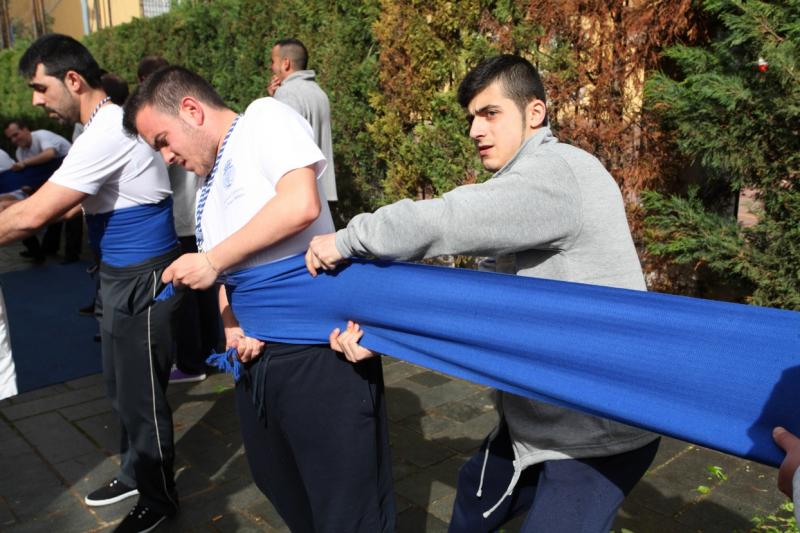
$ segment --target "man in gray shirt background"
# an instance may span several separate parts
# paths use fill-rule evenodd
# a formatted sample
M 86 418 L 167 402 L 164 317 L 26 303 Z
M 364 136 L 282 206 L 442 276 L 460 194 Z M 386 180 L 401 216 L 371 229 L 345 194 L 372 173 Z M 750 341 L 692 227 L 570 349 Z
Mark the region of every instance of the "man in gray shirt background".
M 276 42 L 271 51 L 271 67 L 273 76 L 268 88 L 269 95 L 290 106 L 308 121 L 312 128 L 315 142 L 325 157 L 328 164 L 321 178 L 322 188 L 329 202 L 337 201 L 338 197 L 336 188 L 331 129 L 331 117 L 329 101 L 326 94 L 315 81 L 316 75 L 314 70 L 306 70 L 308 62 L 308 52 L 303 43 L 296 39 L 283 39 Z

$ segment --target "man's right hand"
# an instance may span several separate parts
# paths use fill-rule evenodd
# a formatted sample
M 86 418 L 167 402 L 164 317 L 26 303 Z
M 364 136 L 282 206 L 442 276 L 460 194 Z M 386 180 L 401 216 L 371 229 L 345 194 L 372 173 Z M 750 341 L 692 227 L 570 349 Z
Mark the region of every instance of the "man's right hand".
M 236 348 L 239 360 L 244 363 L 246 363 L 260 356 L 266 345 L 266 343 L 258 339 L 247 337 L 241 327 L 224 327 L 226 343 L 226 349 Z
M 274 96 L 275 93 L 279 87 L 281 83 L 281 79 L 277 76 L 273 76 L 268 86 L 267 87 L 267 91 L 269 95 L 270 96 Z
M 329 336 L 329 340 L 332 350 L 343 353 L 346 359 L 351 362 L 355 363 L 375 356 L 375 353 L 370 350 L 359 345 L 358 342 L 363 336 L 364 332 L 360 329 L 359 325 L 351 321 L 348 321 L 347 329 L 342 333 L 339 328 L 334 329 Z
M 315 278 L 319 270 L 331 270 L 335 269 L 336 265 L 342 262 L 345 258 L 341 255 L 336 247 L 335 233 L 314 236 L 310 243 L 305 258 L 306 266 L 311 275 Z

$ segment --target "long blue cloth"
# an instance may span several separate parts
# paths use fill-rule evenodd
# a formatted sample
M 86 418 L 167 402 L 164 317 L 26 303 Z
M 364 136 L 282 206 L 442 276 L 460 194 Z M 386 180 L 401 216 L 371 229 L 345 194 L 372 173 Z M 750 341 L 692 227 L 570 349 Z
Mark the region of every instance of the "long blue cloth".
M 350 319 L 360 322 L 365 333 L 362 346 L 467 380 L 631 424 L 772 465 L 778 464 L 784 455 L 771 440 L 771 429 L 778 424 L 800 433 L 800 313 L 668 295 L 415 264 L 355 261 L 342 269 L 313 278 L 306 272 L 301 255 L 228 275 L 225 281 L 233 310 L 247 335 L 268 341 L 291 343 L 327 343 L 329 332 Z
M 0 193 L 7 193 L 18 189 L 24 186 L 28 186 L 35 189 L 42 185 L 61 165 L 63 158 L 57 158 L 47 163 L 41 165 L 26 167 L 19 171 L 14 171 L 8 170 L 0 173 Z

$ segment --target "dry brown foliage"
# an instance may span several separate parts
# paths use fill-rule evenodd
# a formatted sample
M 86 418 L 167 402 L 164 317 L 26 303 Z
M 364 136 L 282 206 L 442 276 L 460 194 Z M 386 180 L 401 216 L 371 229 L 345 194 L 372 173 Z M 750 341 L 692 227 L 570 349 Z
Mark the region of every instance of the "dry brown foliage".
M 552 121 L 560 137 L 596 155 L 606 166 L 619 183 L 627 202 L 635 203 L 638 191 L 655 186 L 660 178 L 671 173 L 671 159 L 667 150 L 669 139 L 664 138 L 655 118 L 642 109 L 645 75 L 660 66 L 660 51 L 677 42 L 691 43 L 706 32 L 692 0 L 659 1 L 655 0 L 624 1 L 604 0 L 532 0 L 527 3 L 527 16 L 531 23 L 544 29 L 537 45 L 541 55 L 539 63 L 546 68 L 550 49 L 568 46 L 569 52 L 561 60 L 562 66 L 550 71 L 544 70 Z

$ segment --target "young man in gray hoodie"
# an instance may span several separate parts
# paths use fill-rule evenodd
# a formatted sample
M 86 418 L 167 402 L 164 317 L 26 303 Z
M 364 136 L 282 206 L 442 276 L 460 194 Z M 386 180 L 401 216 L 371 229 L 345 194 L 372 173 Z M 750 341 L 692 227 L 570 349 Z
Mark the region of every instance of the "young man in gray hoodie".
M 372 257 L 395 260 L 414 260 L 448 254 L 495 256 L 498 271 L 527 276 L 640 290 L 646 288 L 617 184 L 596 157 L 556 139 L 547 125 L 545 93 L 536 69 L 521 57 L 505 55 L 484 60 L 468 74 L 457 91 L 460 104 L 467 110 L 470 129 L 484 167 L 496 174 L 487 182 L 459 187 L 436 199 L 419 201 L 405 200 L 353 218 L 344 230 L 313 238 L 305 260 L 313 276 L 320 269 L 331 269 L 347 257 Z M 620 504 L 651 463 L 659 443 L 654 434 L 605 419 L 499 391 L 496 402 L 502 419 L 481 448 L 461 469 L 450 531 L 494 531 L 519 513 L 528 512 L 522 531 L 609 532 Z M 352 323 L 344 333 L 332 335 L 332 344 L 353 361 L 372 355 L 356 343 L 362 332 Z

